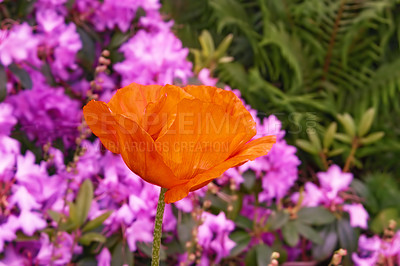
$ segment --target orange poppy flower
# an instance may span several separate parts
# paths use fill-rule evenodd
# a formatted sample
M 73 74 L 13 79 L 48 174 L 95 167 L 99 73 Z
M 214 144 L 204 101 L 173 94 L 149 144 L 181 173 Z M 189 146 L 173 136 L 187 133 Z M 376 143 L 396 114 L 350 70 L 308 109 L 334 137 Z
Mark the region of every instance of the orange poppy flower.
M 84 107 L 83 111 L 86 122 L 94 134 L 98 136 L 105 147 L 114 153 L 120 153 L 127 166 L 135 173 L 148 182 L 168 189 L 165 196 L 165 203 L 175 202 L 187 196 L 189 192 L 199 189 L 221 175 L 228 169 L 267 154 L 276 140 L 275 136 L 268 136 L 250 141 L 256 135 L 256 123 L 241 101 L 234 93 L 210 86 L 187 86 L 183 88 L 171 85 L 162 86 L 156 85 L 141 85 L 133 83 L 117 91 L 108 103 L 92 100 Z

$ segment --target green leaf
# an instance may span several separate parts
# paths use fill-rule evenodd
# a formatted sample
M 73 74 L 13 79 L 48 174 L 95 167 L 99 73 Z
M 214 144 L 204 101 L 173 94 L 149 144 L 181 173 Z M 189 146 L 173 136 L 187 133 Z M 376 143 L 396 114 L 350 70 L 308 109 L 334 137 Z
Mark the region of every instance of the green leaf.
M 355 136 L 355 132 L 356 130 L 354 121 L 352 117 L 347 113 L 343 114 L 340 114 L 336 117 L 343 126 L 346 132 L 350 137 L 354 137 Z
M 96 259 L 94 258 L 85 258 L 81 259 L 74 265 L 79 266 L 98 266 L 98 263 Z
M 253 226 L 253 222 L 248 218 L 241 215 L 238 215 L 235 220 L 235 223 L 237 227 L 244 229 L 251 229 Z
M 23 233 L 24 232 L 18 231 L 16 233 L 17 239 L 16 237 L 15 241 L 21 241 L 25 242 L 26 241 L 39 240 L 39 235 L 37 234 L 32 235 L 34 236 L 28 236 Z
M 192 240 L 192 232 L 195 225 L 195 221 L 193 219 L 185 217 L 186 218 L 182 218 L 182 220 L 177 226 L 178 239 L 181 244 L 184 245 L 189 241 Z
M 7 94 L 7 75 L 4 66 L 0 64 L 0 104 L 6 98 Z
M 235 220 L 236 218 L 239 214 L 242 208 L 243 202 L 243 193 L 239 193 L 241 192 L 237 193 L 236 192 L 237 199 L 232 203 L 232 207 L 233 207 L 232 211 L 228 212 L 227 217 L 227 218 L 231 220 Z
M 319 245 L 313 245 L 312 252 L 313 258 L 319 261 L 321 261 L 331 256 L 333 253 L 337 245 L 338 239 L 338 237 L 336 233 L 334 223 L 323 228 L 319 233 L 321 237 L 324 241 Z
M 137 245 L 138 249 L 139 249 L 149 257 L 151 258 L 152 256 L 152 243 L 138 242 L 137 241 Z M 165 251 L 162 247 L 160 250 L 160 260 L 166 260 L 167 256 Z
M 342 148 L 337 148 L 339 149 L 335 149 L 333 150 L 328 152 L 327 154 L 329 157 L 333 157 L 341 154 L 346 150 Z
M 60 219 L 65 215 L 61 213 L 56 211 L 50 210 L 47 211 L 48 214 L 53 220 L 54 221 L 58 223 L 62 220 Z
M 299 210 L 297 214 L 298 220 L 303 223 L 311 225 L 323 225 L 331 223 L 335 220 L 335 216 L 329 211 L 326 209 L 322 207 L 307 207 Z
M 95 232 L 88 232 L 80 237 L 78 241 L 83 245 L 88 245 L 92 242 L 96 242 L 103 243 L 106 241 L 106 237 L 99 233 Z
M 205 58 L 208 58 L 213 55 L 215 49 L 214 42 L 211 35 L 208 30 L 203 30 L 199 38 L 200 46 L 201 44 L 203 54 Z
M 297 228 L 295 224 L 298 221 L 289 221 L 289 222 L 285 224 L 282 228 L 282 234 L 285 241 L 288 245 L 293 247 L 298 244 L 300 238 L 298 233 Z
M 251 236 L 248 232 L 240 230 L 241 231 L 236 231 L 231 234 L 230 234 L 229 238 L 235 242 L 236 244 L 236 246 L 231 250 L 230 255 L 231 256 L 236 256 L 243 252 L 248 246 L 251 240 Z
M 378 131 L 380 132 L 375 132 L 370 134 L 367 136 L 360 139 L 360 144 L 364 145 L 368 145 L 373 143 L 381 139 L 385 134 L 384 132 Z
M 46 80 L 47 83 L 52 86 L 56 86 L 56 83 L 52 74 L 50 66 L 46 61 L 42 66 L 41 69 L 42 74 L 45 76 Z
M 88 179 L 86 179 L 81 185 L 78 194 L 76 198 L 76 207 L 78 223 L 78 226 L 81 226 L 86 220 L 92 203 L 93 197 L 93 186 L 92 182 Z
M 322 149 L 321 144 L 321 142 L 319 138 L 318 134 L 316 130 L 313 130 L 309 129 L 308 131 L 307 129 L 307 134 L 315 150 L 318 152 Z
M 112 36 L 111 40 L 109 44 L 109 48 L 111 49 L 115 49 L 119 47 L 125 42 L 129 39 L 129 35 L 121 32 L 122 31 L 114 31 L 114 33 Z
M 94 229 L 98 227 L 111 215 L 112 211 L 108 211 L 100 215 L 94 219 L 90 221 L 82 228 L 82 232 L 86 232 Z
M 243 186 L 247 191 L 247 192 L 251 192 L 254 187 L 256 179 L 256 176 L 254 172 L 252 171 L 247 171 L 242 174 L 244 181 L 242 184 Z
M 72 224 L 73 224 L 73 228 L 79 228 L 80 225 L 79 224 L 78 214 L 76 205 L 72 202 L 67 202 L 67 203 L 69 207 L 69 219 Z
M 269 229 L 274 230 L 272 231 L 279 229 L 285 224 L 289 221 L 289 213 L 288 213 L 285 211 L 279 211 L 277 212 L 273 212 L 269 217 L 267 223 L 267 227 L 268 225 Z
M 339 241 L 340 247 L 346 249 L 350 254 L 355 251 L 357 246 L 358 236 L 356 233 L 354 228 L 350 225 L 350 221 L 347 219 L 341 219 L 337 221 L 337 230 Z
M 24 88 L 27 89 L 31 89 L 33 84 L 30 76 L 25 70 L 17 65 L 17 64 L 14 63 L 10 65 L 9 64 L 8 68 L 15 76 L 19 81 Z
M 312 154 L 316 155 L 319 152 L 314 145 L 310 142 L 306 140 L 302 139 L 297 139 L 296 141 L 296 145 L 300 148 L 309 153 Z
M 335 136 L 335 138 L 345 143 L 351 144 L 352 142 L 352 137 L 351 137 L 348 135 L 341 133 L 336 133 Z
M 337 129 L 337 124 L 336 122 L 332 122 L 327 129 L 325 133 L 323 141 L 323 145 L 325 149 L 329 149 L 334 139 Z
M 251 266 L 255 265 L 260 266 L 268 266 L 270 262 L 271 258 L 272 251 L 270 247 L 262 243 L 254 246 L 253 246 L 247 254 L 245 258 L 245 265 L 247 266 Z
M 96 58 L 96 51 L 95 42 L 89 33 L 84 30 L 83 28 L 79 27 L 77 27 L 77 31 L 80 37 L 82 43 L 82 47 L 80 51 L 79 49 L 78 55 L 79 59 L 80 59 L 83 66 L 88 70 L 93 67 L 94 62 Z
M 114 248 L 112 252 L 111 261 L 111 266 L 119 266 L 124 265 L 133 266 L 134 264 L 134 260 L 133 253 L 130 251 L 128 246 L 126 242 L 124 243 L 121 239 Z
M 214 54 L 213 57 L 217 60 L 223 57 L 226 53 L 229 47 L 230 46 L 233 39 L 233 34 L 228 34 L 222 41 L 219 45 Z
M 299 222 L 298 221 L 295 225 L 299 234 L 306 238 L 307 239 L 317 244 L 321 244 L 323 240 L 319 234 L 311 227 L 303 223 Z
M 63 231 L 70 232 L 77 229 L 78 228 L 76 224 L 72 221 L 69 219 L 65 222 L 61 222 L 59 225 L 59 230 Z
M 370 225 L 370 229 L 376 233 L 378 234 L 382 233 L 384 229 L 388 226 L 390 220 L 394 220 L 398 221 L 399 219 L 399 211 L 395 208 L 388 208 L 380 211 L 378 215 L 373 219 Z
M 368 133 L 371 127 L 372 123 L 374 119 L 375 114 L 375 110 L 374 108 L 370 108 L 364 113 L 360 121 L 358 129 L 358 136 L 361 137 Z
M 245 259 L 245 264 L 246 266 L 250 266 L 257 265 L 257 252 L 255 246 L 253 246 L 247 253 Z
M 268 266 L 271 260 L 272 251 L 271 248 L 263 243 L 261 244 L 259 244 L 255 246 L 256 251 L 257 265 L 260 266 Z

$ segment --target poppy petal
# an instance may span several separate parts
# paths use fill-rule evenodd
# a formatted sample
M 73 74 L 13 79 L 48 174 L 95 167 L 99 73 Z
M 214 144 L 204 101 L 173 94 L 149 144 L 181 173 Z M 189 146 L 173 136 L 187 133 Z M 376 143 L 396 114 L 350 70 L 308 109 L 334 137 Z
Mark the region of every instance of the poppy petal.
M 233 92 L 214 87 L 201 85 L 202 86 L 189 85 L 183 88 L 186 92 L 192 95 L 197 99 L 199 99 L 204 102 L 208 102 L 217 104 L 224 108 L 224 111 L 229 114 L 236 117 L 242 117 L 243 122 L 247 122 L 246 126 L 254 132 L 253 137 L 256 133 L 256 125 L 254 120 L 249 112 L 245 107 L 240 99 Z
M 222 175 L 228 169 L 242 164 L 248 161 L 256 159 L 258 157 L 266 155 L 272 147 L 276 140 L 276 136 L 267 136 L 252 141 L 248 143 L 239 151 L 233 156 L 211 169 L 204 172 L 191 179 L 185 184 L 180 185 L 172 188 L 167 191 L 165 197 L 165 202 L 170 203 L 175 202 L 187 196 L 189 192 L 194 191 L 206 185 L 211 181 L 216 178 Z
M 177 116 L 167 133 L 156 140 L 158 151 L 163 157 L 165 162 L 179 179 L 189 179 L 211 168 L 229 158 L 232 154 L 242 142 L 250 137 L 246 127 L 241 126 L 241 121 L 236 118 L 229 115 L 218 105 L 211 103 L 206 103 L 196 99 L 185 99 L 177 104 Z
M 116 130 L 113 128 L 116 123 L 112 114 L 110 110 L 107 105 L 103 102 L 92 100 L 83 108 L 84 117 L 87 124 L 94 134 L 99 137 L 103 145 L 109 150 L 114 153 L 119 153 L 119 145 Z
M 145 116 L 143 120 L 142 127 L 151 135 L 154 140 L 161 136 L 165 134 L 165 133 L 175 120 L 177 111 L 177 104 L 182 100 L 186 98 L 189 99 L 193 99 L 194 97 L 186 92 L 181 88 L 177 86 L 171 85 L 166 85 L 160 90 L 161 97 L 158 101 L 149 103 L 146 108 L 145 112 Z
M 233 117 L 241 123 L 239 128 L 245 130 L 246 134 L 244 137 L 243 135 L 237 136 L 241 138 L 236 147 L 236 151 L 238 150 L 253 137 L 256 133 L 256 124 L 251 114 L 245 107 L 242 102 L 240 98 L 236 96 L 233 92 L 214 87 L 201 85 L 201 86 L 189 85 L 183 88 L 186 92 L 192 95 L 197 99 L 199 99 L 204 102 L 213 103 L 218 105 L 222 107 L 225 113 Z
M 161 187 L 168 188 L 184 183 L 184 181 L 177 179 L 171 169 L 164 163 L 163 159 L 156 149 L 154 141 L 149 134 L 138 125 L 138 123 L 122 115 L 116 115 L 114 119 L 118 122 L 116 126 L 118 139 L 120 144 L 120 152 L 123 159 L 127 166 L 136 174 L 148 182 Z
M 127 117 L 134 121 L 141 123 L 145 110 L 146 106 L 151 102 L 156 102 L 161 96 L 160 92 L 163 86 L 157 85 L 146 85 L 148 86 L 133 83 L 120 89 L 119 89 L 111 99 L 108 104 L 111 111 L 116 114 L 122 114 Z

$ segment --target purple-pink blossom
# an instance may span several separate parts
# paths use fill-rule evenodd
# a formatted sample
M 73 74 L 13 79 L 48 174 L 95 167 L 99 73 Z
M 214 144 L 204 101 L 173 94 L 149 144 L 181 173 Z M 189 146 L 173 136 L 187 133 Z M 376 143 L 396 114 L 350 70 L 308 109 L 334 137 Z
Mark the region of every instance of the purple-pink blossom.
M 144 30 L 139 30 L 130 40 L 121 46 L 120 51 L 125 55 L 125 60 L 119 63 L 115 64 L 114 68 L 122 77 L 122 85 L 127 85 L 133 82 L 144 84 L 172 84 L 177 77 L 185 83 L 188 77 L 192 75 L 191 68 L 191 63 L 186 58 L 188 54 L 188 49 L 182 47 L 181 41 L 169 30 L 164 30 L 154 33 L 148 32 Z
M 350 223 L 352 227 L 359 227 L 365 229 L 369 228 L 368 227 L 368 222 L 367 222 L 369 217 L 368 213 L 365 209 L 362 204 L 358 203 L 354 204 L 345 204 L 342 209 L 349 213 L 350 219 Z
M 36 48 L 38 44 L 38 41 L 33 34 L 32 29 L 27 23 L 24 23 L 19 25 L 15 25 L 9 30 L 0 30 L 0 62 L 5 66 L 7 66 L 14 62 L 18 63 L 19 62 L 27 59 L 35 54 Z
M 81 116 L 80 103 L 67 96 L 62 88 L 52 88 L 45 86 L 39 88 L 35 86 L 32 90 L 25 90 L 16 95 L 9 97 L 8 101 L 14 108 L 14 114 L 17 118 L 19 123 L 22 127 L 22 129 L 27 135 L 30 140 L 37 141 L 38 145 L 43 145 L 49 142 L 51 143 L 60 138 L 66 147 L 70 147 L 75 144 L 75 140 L 78 135 L 77 127 L 81 124 Z
M 201 261 L 201 265 L 210 265 L 210 263 L 214 263 L 218 264 L 224 257 L 228 256 L 232 248 L 236 245 L 234 241 L 229 238 L 229 234 L 233 231 L 235 227 L 233 222 L 227 219 L 224 213 L 220 212 L 217 216 L 207 212 L 204 212 L 201 218 L 205 221 L 198 227 L 198 242 L 203 249 Z M 216 257 L 213 261 L 208 260 L 211 257 Z

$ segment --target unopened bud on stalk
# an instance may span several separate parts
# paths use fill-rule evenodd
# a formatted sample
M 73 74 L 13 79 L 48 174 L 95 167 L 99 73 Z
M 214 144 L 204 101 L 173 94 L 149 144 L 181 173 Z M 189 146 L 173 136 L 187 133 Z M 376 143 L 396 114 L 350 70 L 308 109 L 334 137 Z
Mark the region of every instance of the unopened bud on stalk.
M 210 207 L 212 204 L 210 200 L 205 200 L 203 204 L 204 208 L 206 209 L 210 208 Z
M 273 252 L 271 255 L 271 259 L 278 259 L 280 256 L 281 255 L 277 252 Z
M 101 55 L 105 57 L 109 57 L 110 55 L 110 51 L 106 50 L 103 50 L 101 54 Z
M 196 258 L 195 253 L 194 255 L 193 253 L 188 256 L 189 261 L 194 261 Z
M 337 266 L 341 263 L 342 259 L 342 257 L 347 255 L 347 250 L 343 249 L 338 249 L 340 250 L 336 251 L 332 258 L 330 264 L 328 265 L 333 266 Z
M 104 57 L 101 56 L 99 59 L 99 63 L 103 65 L 110 65 L 111 62 L 110 59 L 108 59 Z

